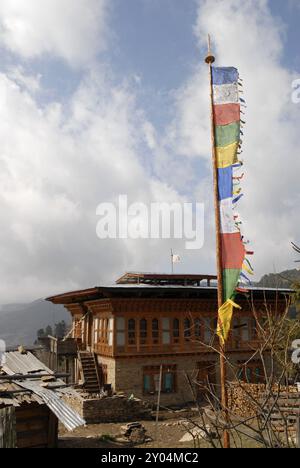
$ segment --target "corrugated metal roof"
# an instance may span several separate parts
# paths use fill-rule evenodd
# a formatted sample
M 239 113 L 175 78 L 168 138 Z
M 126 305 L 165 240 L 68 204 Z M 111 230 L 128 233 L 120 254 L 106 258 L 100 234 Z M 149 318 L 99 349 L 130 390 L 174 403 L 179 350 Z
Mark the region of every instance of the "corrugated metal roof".
M 81 426 L 85 424 L 85 420 L 80 417 L 80 415 L 71 408 L 63 401 L 62 401 L 57 393 L 51 390 L 46 389 L 41 387 L 39 381 L 30 380 L 28 381 L 22 381 L 19 385 L 26 389 L 31 390 L 35 394 L 42 398 L 45 403 L 56 416 L 69 431 L 73 430 L 77 427 Z
M 49 389 L 43 387 L 44 383 L 40 378 L 34 378 L 34 374 L 53 375 L 54 373 L 42 363 L 30 352 L 23 353 L 17 352 L 5 352 L 5 362 L 2 368 L 5 374 L 13 377 L 15 375 L 25 375 L 32 374 L 32 378 L 10 382 L 0 381 L 0 404 L 7 405 L 19 406 L 23 403 L 29 403 L 36 402 L 40 404 L 46 404 L 66 428 L 71 431 L 80 426 L 85 425 L 85 420 L 62 400 L 61 396 L 65 394 L 77 397 L 77 393 L 72 388 L 63 388 Z M 58 379 L 54 382 L 58 387 L 66 385 L 62 380 Z M 20 394 L 20 389 L 24 389 L 28 391 Z
M 17 374 L 32 374 L 36 373 L 43 374 L 41 373 L 49 374 L 53 375 L 53 371 L 48 368 L 41 362 L 31 353 L 27 352 L 23 354 L 17 351 L 12 352 L 5 352 L 5 362 L 3 366 L 3 369 L 6 374 L 11 376 Z

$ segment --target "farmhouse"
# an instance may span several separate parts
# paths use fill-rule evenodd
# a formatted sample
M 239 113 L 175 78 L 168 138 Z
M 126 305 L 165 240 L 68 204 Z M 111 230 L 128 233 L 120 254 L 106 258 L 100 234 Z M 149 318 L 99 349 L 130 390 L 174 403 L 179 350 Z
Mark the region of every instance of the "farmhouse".
M 219 345 L 216 335 L 217 315 L 217 292 L 216 277 L 208 275 L 173 275 L 134 273 L 127 273 L 110 286 L 101 286 L 54 296 L 47 299 L 55 304 L 63 304 L 72 315 L 73 325 L 71 335 L 78 348 L 78 354 L 74 360 L 74 372 L 77 382 L 83 382 L 87 391 L 98 394 L 102 388 L 108 389 L 156 402 L 158 389 L 161 388 L 161 404 L 166 405 L 179 405 L 193 400 L 193 394 L 187 380 L 191 380 L 195 385 L 195 393 L 199 399 L 203 398 L 205 391 L 201 382 L 207 382 L 218 387 L 219 383 L 219 358 L 214 349 Z M 235 314 L 232 333 L 227 344 L 227 354 L 248 382 L 256 383 L 264 381 L 262 363 L 251 358 L 258 345 L 258 337 L 254 311 L 262 318 L 267 308 L 270 313 L 276 314 L 284 311 L 288 302 L 289 290 L 250 288 L 248 294 L 239 294 L 236 301 L 242 306 L 242 310 Z

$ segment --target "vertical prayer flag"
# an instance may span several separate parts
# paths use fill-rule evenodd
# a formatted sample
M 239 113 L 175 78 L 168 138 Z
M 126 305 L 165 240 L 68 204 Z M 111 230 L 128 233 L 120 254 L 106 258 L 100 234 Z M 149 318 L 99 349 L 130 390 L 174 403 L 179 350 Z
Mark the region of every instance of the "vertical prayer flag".
M 219 312 L 219 322 L 217 332 L 224 345 L 230 331 L 233 309 L 240 307 L 233 302 L 239 282 L 245 282 L 245 271 L 252 274 L 252 270 L 246 262 L 246 250 L 237 215 L 235 211 L 236 205 L 243 195 L 241 191 L 240 183 L 243 176 L 237 177 L 234 173 L 236 168 L 243 167 L 239 159 L 239 150 L 241 146 L 241 101 L 239 97 L 239 74 L 237 69 L 233 67 L 212 67 L 213 112 L 215 145 L 215 152 L 218 171 L 218 191 L 221 244 L 221 255 L 223 279 L 223 297 L 224 303 Z

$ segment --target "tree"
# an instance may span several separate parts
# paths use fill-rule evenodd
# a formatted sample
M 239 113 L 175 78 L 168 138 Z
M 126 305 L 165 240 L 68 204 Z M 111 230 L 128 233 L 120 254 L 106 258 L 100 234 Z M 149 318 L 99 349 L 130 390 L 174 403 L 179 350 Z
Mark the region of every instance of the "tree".
M 38 339 L 41 338 L 45 337 L 45 330 L 43 329 L 39 329 L 37 332 L 37 337 Z
M 299 415 L 300 408 L 299 397 L 296 386 L 287 384 L 296 381 L 293 375 L 295 370 L 291 361 L 291 345 L 294 337 L 299 337 L 299 322 L 288 319 L 290 302 L 288 299 L 284 313 L 269 309 L 265 303 L 265 311 L 256 311 L 252 303 L 255 326 L 257 333 L 257 342 L 253 349 L 253 356 L 249 359 L 248 364 L 253 360 L 260 363 L 263 373 L 261 383 L 251 384 L 246 373 L 241 373 L 240 366 L 231 362 L 230 357 L 224 355 L 228 371 L 234 378 L 226 383 L 229 394 L 229 406 L 225 412 L 220 399 L 220 390 L 219 385 L 212 385 L 209 380 L 200 382 L 192 375 L 185 374 L 187 381 L 199 410 L 197 419 L 188 419 L 187 431 L 193 436 L 195 447 L 204 442 L 214 448 L 223 447 L 223 433 L 225 429 L 230 435 L 232 446 L 238 448 L 245 448 L 251 446 L 269 448 L 293 448 L 300 443 L 296 439 L 296 432 L 295 421 Z M 197 401 L 197 389 L 199 385 L 205 396 L 206 406 Z M 212 344 L 200 343 L 209 350 L 218 354 L 222 352 Z
M 45 336 L 53 336 L 53 331 L 51 326 L 49 325 L 48 325 L 45 330 Z
M 55 324 L 55 337 L 58 339 L 62 339 L 66 336 L 67 332 L 67 326 L 64 320 L 60 322 Z

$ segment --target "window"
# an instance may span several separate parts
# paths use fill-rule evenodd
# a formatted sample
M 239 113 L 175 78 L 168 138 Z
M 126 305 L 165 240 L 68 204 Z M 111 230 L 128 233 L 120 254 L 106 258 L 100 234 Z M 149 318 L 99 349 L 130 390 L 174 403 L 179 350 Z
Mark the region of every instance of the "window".
M 136 328 L 135 321 L 134 319 L 130 319 L 128 322 L 128 344 L 132 346 L 134 346 L 136 343 Z
M 255 318 L 251 318 L 250 320 L 250 324 L 251 330 L 250 329 L 251 336 L 251 340 L 256 340 L 258 337 L 258 325 Z
M 157 319 L 153 319 L 152 322 L 152 340 L 153 344 L 159 344 L 159 321 Z
M 142 319 L 141 321 L 140 319 L 140 344 L 143 345 L 147 344 L 147 321 L 146 319 Z
M 168 318 L 163 318 L 162 321 L 163 334 L 162 337 L 163 345 L 168 345 L 171 343 L 170 326 L 170 319 Z
M 111 318 L 107 321 L 108 330 L 107 328 L 107 341 L 109 346 L 113 346 L 113 334 L 114 324 L 114 320 L 115 319 Z
M 104 329 L 103 332 L 104 336 L 104 340 L 105 344 L 108 344 L 108 338 L 109 340 L 108 331 L 109 325 L 109 321 L 108 319 L 104 319 L 104 323 L 103 325 Z
M 100 319 L 99 324 L 99 334 L 98 338 L 99 342 L 103 343 L 104 339 L 104 320 L 102 319 Z
M 201 340 L 202 338 L 202 321 L 198 318 L 196 318 L 194 324 L 194 329 L 195 337 L 197 340 Z
M 254 384 L 264 383 L 264 370 L 263 365 L 261 361 L 250 361 L 246 363 L 244 362 L 239 362 L 240 370 L 238 373 L 238 376 L 239 380 Z
M 179 343 L 180 339 L 180 323 L 178 319 L 174 319 L 173 322 L 173 343 L 175 344 Z
M 94 344 L 97 344 L 98 343 L 99 331 L 99 325 L 100 321 L 99 318 L 95 318 L 94 321 Z
M 151 367 L 143 367 L 143 394 L 154 394 L 158 393 L 159 389 L 160 377 L 160 366 L 155 366 Z M 164 393 L 176 393 L 176 365 L 169 365 L 171 366 L 164 365 L 162 373 L 161 392 Z
M 116 334 L 117 346 L 120 347 L 125 347 L 126 342 L 125 333 L 125 318 L 123 317 L 117 317 L 116 320 L 117 336 Z
M 251 333 L 250 326 L 250 320 L 248 319 L 243 319 L 242 317 L 241 322 L 241 338 L 243 342 L 249 342 L 250 340 L 250 331 Z
M 184 321 L 184 336 L 186 341 L 189 341 L 191 336 L 191 322 L 187 317 Z
M 240 340 L 240 329 L 241 331 L 239 319 L 236 317 L 235 317 L 232 322 L 232 336 L 234 339 L 235 340 Z
M 210 318 L 206 318 L 204 321 L 204 340 L 205 344 L 211 344 L 213 336 L 213 332 L 211 320 Z

